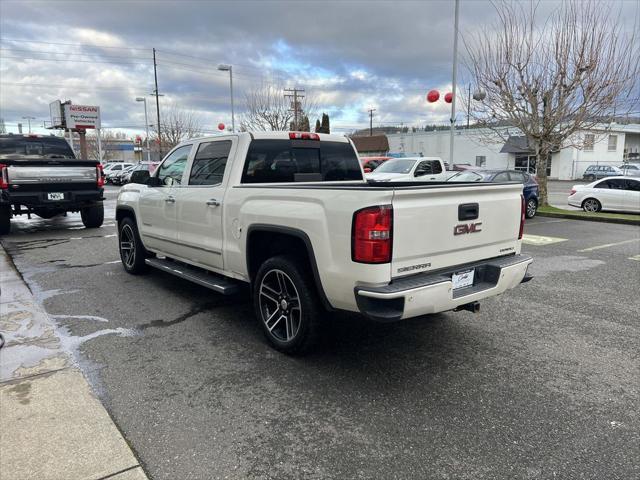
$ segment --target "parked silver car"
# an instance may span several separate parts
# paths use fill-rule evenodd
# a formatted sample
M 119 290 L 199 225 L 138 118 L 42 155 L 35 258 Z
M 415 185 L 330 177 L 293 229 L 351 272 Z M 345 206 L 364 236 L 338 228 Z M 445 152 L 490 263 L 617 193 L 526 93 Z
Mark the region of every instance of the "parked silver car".
M 584 171 L 583 178 L 588 181 L 594 181 L 594 180 L 607 177 L 623 175 L 623 172 L 618 167 L 607 165 L 591 165 Z

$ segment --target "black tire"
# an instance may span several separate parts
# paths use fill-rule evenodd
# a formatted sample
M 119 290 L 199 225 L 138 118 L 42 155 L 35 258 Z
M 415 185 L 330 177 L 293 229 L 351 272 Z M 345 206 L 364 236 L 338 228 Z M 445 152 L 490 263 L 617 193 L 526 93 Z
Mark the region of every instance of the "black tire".
M 0 235 L 10 234 L 10 227 L 11 211 L 9 206 L 0 206 Z
M 102 203 L 91 207 L 81 208 L 81 214 L 82 222 L 86 228 L 99 228 L 102 224 L 104 220 L 104 207 Z
M 526 218 L 533 218 L 537 212 L 538 204 L 537 200 L 535 198 L 531 198 L 527 201 L 525 209 L 525 214 Z
M 601 211 L 602 207 L 601 203 L 596 199 L 592 198 L 586 198 L 582 203 L 582 207 L 584 211 L 589 213 L 593 213 Z
M 252 292 L 255 314 L 269 343 L 276 349 L 286 354 L 301 355 L 309 352 L 317 343 L 321 330 L 320 319 L 323 312 L 312 277 L 307 273 L 308 269 L 303 267 L 303 262 L 289 256 L 276 256 L 265 261 L 259 269 L 254 282 Z
M 146 250 L 143 245 L 139 235 L 136 223 L 131 217 L 126 217 L 118 224 L 118 242 L 120 257 L 124 268 L 127 273 L 135 275 L 144 273 L 148 270 L 148 266 L 145 262 L 145 259 L 151 256 Z M 130 248 L 124 248 L 128 242 Z
M 596 176 L 594 175 L 589 175 L 588 177 L 587 175 L 587 180 L 591 182 L 595 181 L 596 180 Z

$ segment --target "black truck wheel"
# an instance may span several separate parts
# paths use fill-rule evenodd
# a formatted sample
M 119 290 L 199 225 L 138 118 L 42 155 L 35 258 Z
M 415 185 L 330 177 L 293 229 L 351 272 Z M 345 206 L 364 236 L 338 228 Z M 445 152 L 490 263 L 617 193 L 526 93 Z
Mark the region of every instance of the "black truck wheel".
M 126 272 L 135 275 L 146 272 L 148 268 L 145 259 L 152 256 L 144 247 L 140 238 L 135 220 L 129 217 L 125 217 L 118 225 L 119 251 L 123 266 Z
M 102 203 L 101 204 L 95 205 L 91 207 L 81 208 L 81 214 L 82 222 L 86 228 L 97 228 L 101 226 L 103 222 L 104 218 L 104 207 Z
M 8 234 L 10 231 L 10 227 L 11 211 L 9 206 L 0 206 L 0 235 Z
M 264 333 L 271 345 L 278 350 L 288 354 L 304 354 L 311 350 L 317 342 L 320 333 L 322 309 L 313 280 L 297 259 L 287 256 L 277 256 L 266 260 L 259 269 L 253 285 L 253 299 L 255 311 Z

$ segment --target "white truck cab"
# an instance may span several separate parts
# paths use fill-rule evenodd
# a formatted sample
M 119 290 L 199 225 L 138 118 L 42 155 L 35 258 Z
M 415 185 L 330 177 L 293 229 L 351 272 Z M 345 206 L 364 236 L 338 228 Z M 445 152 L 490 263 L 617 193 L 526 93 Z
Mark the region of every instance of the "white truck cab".
M 429 182 L 367 182 L 351 140 L 342 136 L 301 132 L 257 132 L 213 136 L 185 141 L 170 151 L 152 175 L 145 171 L 133 172 L 131 182 L 120 190 L 116 209 L 120 254 L 125 271 L 138 275 L 152 266 L 226 294 L 236 293 L 240 283 L 249 283 L 256 315 L 270 344 L 287 353 L 303 353 L 313 345 L 327 310 L 357 311 L 375 321 L 394 321 L 453 309 L 477 310 L 478 300 L 503 293 L 530 278 L 526 274 L 531 258 L 520 253 L 524 214 L 521 184 Z

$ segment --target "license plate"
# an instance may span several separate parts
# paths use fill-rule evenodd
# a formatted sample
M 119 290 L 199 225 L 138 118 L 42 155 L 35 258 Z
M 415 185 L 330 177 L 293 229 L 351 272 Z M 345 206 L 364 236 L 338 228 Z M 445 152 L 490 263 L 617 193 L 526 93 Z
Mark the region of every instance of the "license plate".
M 64 193 L 54 192 L 56 193 L 48 193 L 47 195 L 47 199 L 50 200 L 64 200 Z
M 457 272 L 452 275 L 452 284 L 454 290 L 474 285 L 473 284 L 474 276 L 474 269 L 470 269 L 462 272 Z

